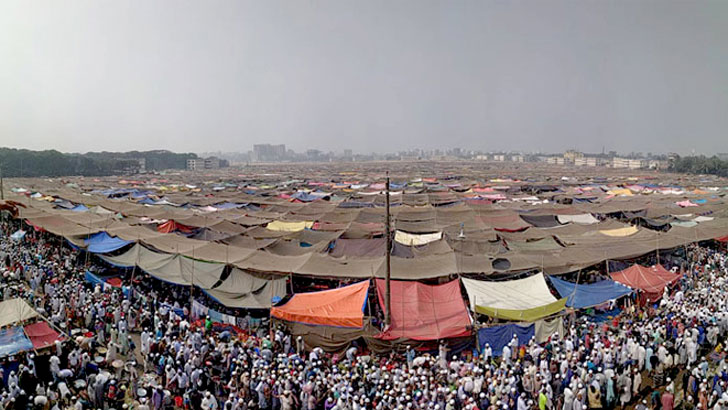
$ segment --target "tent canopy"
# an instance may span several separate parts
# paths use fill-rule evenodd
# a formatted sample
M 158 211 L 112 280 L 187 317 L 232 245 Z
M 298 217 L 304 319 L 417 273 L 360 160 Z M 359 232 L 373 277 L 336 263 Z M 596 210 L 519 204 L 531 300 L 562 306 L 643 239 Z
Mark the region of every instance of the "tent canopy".
M 19 322 L 37 317 L 39 314 L 26 302 L 20 298 L 15 298 L 0 302 L 0 327 L 2 327 Z
M 475 311 L 478 313 L 499 319 L 513 321 L 532 322 L 536 320 L 550 316 L 562 311 L 565 307 L 567 298 L 563 298 L 554 302 L 541 306 L 525 309 L 501 309 L 492 307 L 476 306 Z
M 380 335 L 380 339 L 389 340 L 403 338 L 415 340 L 434 340 L 446 338 L 467 336 L 471 333 L 467 328 L 472 322 L 461 295 L 459 282 L 455 280 L 448 283 L 433 286 L 411 281 L 390 281 L 391 297 L 391 326 Z M 386 289 L 385 280 L 377 279 L 377 292 L 380 305 L 384 308 L 384 301 Z
M 362 328 L 364 324 L 363 318 L 369 285 L 369 280 L 336 289 L 316 292 L 294 294 L 288 302 L 281 306 L 271 308 L 271 316 L 288 321 L 316 325 Z
M 0 329 L 0 357 L 4 357 L 16 354 L 25 351 L 33 349 L 33 344 L 24 334 L 22 327 L 18 326 L 5 329 Z
M 610 273 L 611 277 L 616 281 L 632 288 L 641 290 L 647 293 L 657 293 L 661 294 L 664 290 L 665 286 L 677 280 L 681 276 L 672 273 L 659 264 L 651 267 L 646 267 L 636 264 L 621 271 Z
M 553 277 L 550 277 L 551 282 L 561 296 L 567 298 L 566 306 L 576 308 L 585 308 L 599 305 L 603 303 L 632 293 L 632 290 L 623 285 L 612 280 L 603 280 L 598 282 L 587 284 L 577 284 Z
M 467 292 L 471 307 L 474 311 L 477 306 L 501 309 L 523 310 L 547 305 L 557 301 L 548 288 L 542 272 L 527 278 L 497 282 L 489 282 L 463 278 L 462 280 Z
M 532 321 L 555 314 L 564 309 L 566 303 L 566 299 L 557 300 L 551 293 L 545 281 L 543 272 L 523 279 L 499 282 L 488 282 L 462 278 L 464 284 L 469 297 L 472 310 L 478 313 L 505 320 L 520 321 Z
M 131 241 L 124 240 L 120 238 L 110 236 L 107 232 L 102 231 L 91 236 L 83 242 L 87 251 L 93 253 L 104 253 L 113 252 L 133 242 Z
M 60 334 L 54 330 L 45 322 L 38 322 L 33 324 L 25 326 L 24 329 L 25 333 L 32 343 L 32 349 L 41 349 L 52 345 L 60 338 Z

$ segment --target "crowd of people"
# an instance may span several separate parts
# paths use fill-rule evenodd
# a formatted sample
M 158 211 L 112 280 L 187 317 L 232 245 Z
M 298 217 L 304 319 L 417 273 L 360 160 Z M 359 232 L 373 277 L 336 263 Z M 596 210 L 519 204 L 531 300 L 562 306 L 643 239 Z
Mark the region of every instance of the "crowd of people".
M 445 342 L 431 351 L 407 347 L 386 355 L 373 355 L 361 345 L 333 355 L 318 347 L 307 352 L 302 341 L 278 326 L 264 330 L 219 328 L 207 318 L 196 320 L 188 316 L 189 294 L 175 287 L 135 281 L 127 292 L 86 282 L 83 273 L 94 260 L 43 232 L 30 232 L 19 242 L 9 238 L 19 221 L 4 221 L 0 249 L 3 300 L 19 297 L 25 300 L 66 337 L 44 352 L 27 352 L 2 359 L 0 405 L 7 409 L 281 409 L 331 410 L 396 409 L 454 409 L 575 410 L 627 407 L 671 410 L 678 404 L 686 409 L 728 410 L 728 361 L 724 354 L 728 325 L 728 255 L 714 248 L 694 245 L 688 248 L 689 267 L 680 281 L 666 290 L 662 298 L 654 304 L 629 303 L 619 316 L 601 323 L 584 314 L 567 321 L 565 334 L 553 334 L 547 342 L 520 345 L 516 338 L 500 352 L 493 352 L 488 344 L 483 350 L 451 352 Z

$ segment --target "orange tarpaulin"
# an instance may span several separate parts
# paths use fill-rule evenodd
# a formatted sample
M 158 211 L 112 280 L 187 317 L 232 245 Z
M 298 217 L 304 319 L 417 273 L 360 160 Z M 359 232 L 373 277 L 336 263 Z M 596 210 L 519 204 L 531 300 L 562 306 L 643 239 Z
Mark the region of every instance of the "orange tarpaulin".
M 284 320 L 314 325 L 319 325 L 362 328 L 364 324 L 363 320 L 365 304 L 367 299 L 369 280 L 336 289 L 315 292 L 295 294 L 283 306 L 271 308 L 271 316 Z
M 612 279 L 627 286 L 634 289 L 638 289 L 648 294 L 648 300 L 653 301 L 658 299 L 662 296 L 665 286 L 675 281 L 680 278 L 680 274 L 675 274 L 667 270 L 660 264 L 650 267 L 646 267 L 636 264 L 628 268 L 611 274 Z
M 403 338 L 415 340 L 434 340 L 446 338 L 469 336 L 471 320 L 461 293 L 459 279 L 440 285 L 428 285 L 417 282 L 403 281 L 391 281 L 391 326 L 377 337 L 387 340 Z M 386 285 L 384 280 L 377 279 L 377 291 L 380 304 L 384 310 L 384 296 Z

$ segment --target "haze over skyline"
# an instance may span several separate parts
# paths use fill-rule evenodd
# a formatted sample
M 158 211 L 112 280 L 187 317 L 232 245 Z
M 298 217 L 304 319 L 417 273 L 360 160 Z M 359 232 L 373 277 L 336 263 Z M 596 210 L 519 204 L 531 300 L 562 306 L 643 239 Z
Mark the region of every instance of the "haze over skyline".
M 73 152 L 166 149 L 178 152 L 247 151 L 256 143 L 282 143 L 299 152 L 311 148 L 336 151 L 374 152 L 457 147 L 480 150 L 562 151 L 571 148 L 595 153 L 602 150 L 714 154 L 728 150 L 728 1 L 472 1 L 449 2 L 421 1 L 234 1 L 202 2 L 182 0 L 173 2 L 36 1 L 8 0 L 0 5 L 0 146 Z

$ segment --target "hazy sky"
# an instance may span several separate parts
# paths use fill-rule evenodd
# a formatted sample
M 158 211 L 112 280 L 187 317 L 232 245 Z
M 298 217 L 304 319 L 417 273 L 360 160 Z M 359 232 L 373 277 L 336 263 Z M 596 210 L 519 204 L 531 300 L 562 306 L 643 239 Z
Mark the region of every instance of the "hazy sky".
M 364 152 L 424 148 L 462 147 L 487 150 L 560 151 L 564 149 L 668 152 L 728 152 L 728 1 L 611 0 L 457 1 L 233 0 L 115 1 L 1 0 L 0 5 L 0 146 L 71 151 L 151 149 L 182 151 L 246 151 L 259 142 L 284 143 L 298 151 L 310 148 Z

